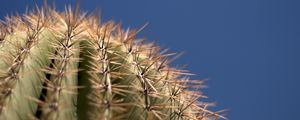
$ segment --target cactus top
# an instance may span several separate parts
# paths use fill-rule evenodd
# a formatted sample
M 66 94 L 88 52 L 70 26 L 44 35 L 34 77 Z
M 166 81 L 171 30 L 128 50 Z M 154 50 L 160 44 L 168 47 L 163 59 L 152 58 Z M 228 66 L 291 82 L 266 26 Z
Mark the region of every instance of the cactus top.
M 56 10 L 46 7 L 28 13 L 21 16 L 6 17 L 5 22 L 1 22 L 0 27 L 0 120 L 27 120 L 31 119 L 52 120 L 74 120 L 78 119 L 83 120 L 115 120 L 119 119 L 142 120 L 204 120 L 224 118 L 216 112 L 212 112 L 206 109 L 212 103 L 201 102 L 200 99 L 204 97 L 198 88 L 203 86 L 202 81 L 190 80 L 188 71 L 170 67 L 169 63 L 173 60 L 170 56 L 175 54 L 162 50 L 153 43 L 148 43 L 141 39 L 137 39 L 136 35 L 139 31 L 138 29 L 128 30 L 130 29 L 123 30 L 120 25 L 110 21 L 102 23 L 96 14 L 87 15 L 79 10 L 72 11 L 70 7 L 66 8 L 65 12 L 57 12 Z

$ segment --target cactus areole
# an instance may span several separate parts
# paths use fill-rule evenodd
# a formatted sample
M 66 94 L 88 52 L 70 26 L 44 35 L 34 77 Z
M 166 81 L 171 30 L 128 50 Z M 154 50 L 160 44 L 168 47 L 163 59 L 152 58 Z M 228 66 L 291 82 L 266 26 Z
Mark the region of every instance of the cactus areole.
M 15 16 L 7 17 L 0 25 L 0 120 L 78 120 L 167 120 L 206 120 L 224 118 L 215 112 L 212 112 L 206 109 L 210 104 L 198 100 L 204 96 L 200 91 L 193 88 L 202 86 L 202 81 L 191 80 L 187 77 L 190 72 L 170 67 L 169 63 L 171 62 L 170 56 L 174 54 L 163 51 L 153 43 L 147 43 L 142 39 L 137 39 L 136 36 L 139 30 L 123 30 L 120 24 L 116 24 L 111 21 L 102 23 L 97 15 L 87 15 L 77 9 L 72 11 L 70 7 L 66 8 L 64 12 L 60 12 L 48 7 L 38 9 L 20 16 Z

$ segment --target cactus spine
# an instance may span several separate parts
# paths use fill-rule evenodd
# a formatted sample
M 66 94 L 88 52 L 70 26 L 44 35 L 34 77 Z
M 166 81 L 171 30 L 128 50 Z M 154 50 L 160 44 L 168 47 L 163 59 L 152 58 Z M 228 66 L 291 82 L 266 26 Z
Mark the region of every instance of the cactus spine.
M 122 119 L 145 120 L 184 120 L 188 119 L 195 120 L 203 120 L 225 118 L 205 108 L 211 104 L 198 101 L 203 96 L 200 92 L 189 88 L 202 86 L 202 82 L 188 79 L 188 71 L 173 68 L 168 65 L 171 61 L 169 58 L 172 54 L 161 52 L 159 47 L 152 43 L 145 43 L 144 40 L 134 38 L 139 30 L 125 30 L 121 29 L 120 24 L 116 24 L 111 21 L 102 24 L 96 15 L 92 15 L 88 16 L 78 10 L 72 11 L 70 7 L 63 12 L 57 12 L 54 10 L 46 7 L 46 9 L 39 9 L 23 16 L 19 16 L 7 17 L 5 22 L 0 24 L 0 94 L 0 120 L 7 120 L 35 119 L 48 120 L 65 120 L 88 119 L 109 120 Z

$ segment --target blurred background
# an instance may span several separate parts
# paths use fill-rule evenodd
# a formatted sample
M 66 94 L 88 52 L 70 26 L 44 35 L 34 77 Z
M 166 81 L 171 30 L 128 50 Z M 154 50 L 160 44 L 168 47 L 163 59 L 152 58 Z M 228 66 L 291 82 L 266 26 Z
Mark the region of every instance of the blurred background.
M 192 79 L 199 79 L 210 78 L 205 84 L 209 87 L 203 90 L 205 95 L 210 98 L 203 100 L 216 102 L 217 106 L 211 108 L 211 110 L 216 110 L 229 109 L 226 116 L 231 120 L 296 120 L 300 114 L 300 62 L 300 1 L 294 0 L 150 0 L 81 0 L 81 10 L 91 12 L 97 9 L 101 11 L 102 21 L 112 20 L 123 23 L 123 28 L 138 28 L 149 22 L 149 24 L 138 36 L 142 38 L 147 38 L 148 41 L 155 41 L 164 48 L 170 48 L 172 51 L 185 53 L 172 64 L 178 66 L 189 65 L 185 68 L 198 75 L 192 77 Z M 0 6 L 0 16 L 3 20 L 4 16 L 18 13 L 25 13 L 26 9 L 35 7 L 33 0 L 2 0 Z M 47 0 L 51 4 L 55 4 L 58 10 L 63 10 L 66 3 L 74 4 L 77 0 Z M 43 0 L 37 0 L 41 6 Z

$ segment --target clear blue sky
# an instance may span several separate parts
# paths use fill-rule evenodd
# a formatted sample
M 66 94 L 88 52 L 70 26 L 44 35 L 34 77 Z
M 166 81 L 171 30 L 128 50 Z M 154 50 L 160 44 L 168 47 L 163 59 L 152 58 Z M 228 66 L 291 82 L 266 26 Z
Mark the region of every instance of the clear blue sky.
M 146 0 L 81 0 L 81 8 L 85 11 L 90 11 L 100 8 L 104 20 L 112 19 L 116 21 L 122 21 L 125 27 L 140 27 L 147 22 L 151 23 L 146 28 L 139 36 L 148 38 L 148 40 L 154 40 L 164 47 L 178 52 L 185 51 L 184 55 L 175 61 L 174 65 L 181 65 L 188 64 L 187 68 L 198 75 L 193 77 L 194 79 L 211 78 L 205 83 L 210 87 L 204 90 L 205 94 L 209 97 L 208 101 L 216 101 L 219 105 L 211 109 L 217 110 L 226 108 L 230 109 L 227 116 L 231 120 L 294 120 L 299 119 L 300 111 L 300 62 L 300 1 L 296 0 Z M 0 6 L 0 14 L 2 19 L 4 15 L 17 12 L 24 13 L 26 5 L 33 6 L 32 0 L 2 0 Z M 64 0 L 56 0 L 57 8 L 61 10 L 64 5 Z

